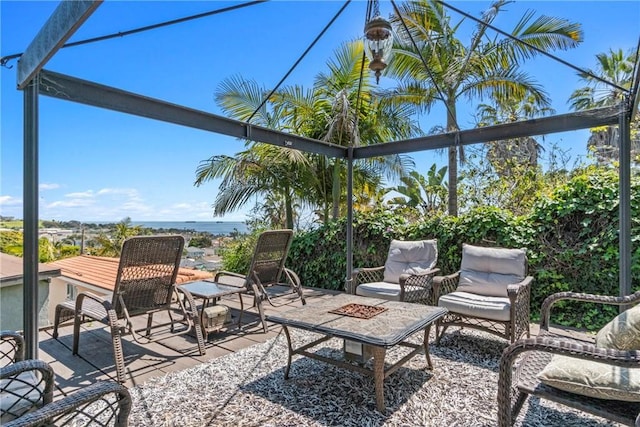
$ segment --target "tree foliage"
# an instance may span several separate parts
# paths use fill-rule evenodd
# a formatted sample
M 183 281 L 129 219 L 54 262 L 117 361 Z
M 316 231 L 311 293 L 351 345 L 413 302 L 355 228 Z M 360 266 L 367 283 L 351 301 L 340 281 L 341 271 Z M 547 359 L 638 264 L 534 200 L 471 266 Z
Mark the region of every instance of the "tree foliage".
M 515 248 L 526 248 L 529 264 L 529 272 L 534 278 L 531 299 L 531 313 L 534 320 L 538 319 L 542 302 L 551 293 L 569 291 L 615 295 L 619 294 L 618 179 L 615 171 L 590 167 L 576 172 L 571 180 L 548 195 L 541 195 L 529 214 L 516 216 L 506 210 L 493 207 L 478 207 L 456 217 L 441 214 L 424 216 L 418 221 L 409 222 L 406 215 L 381 208 L 366 212 L 357 212 L 354 218 L 354 267 L 371 267 L 384 265 L 391 238 L 416 240 L 434 238 L 438 240 L 438 266 L 443 274 L 451 274 L 460 268 L 462 243 Z M 310 231 L 296 233 L 286 265 L 300 275 L 303 286 L 343 290 L 345 285 L 346 259 L 346 220 L 340 219 Z M 597 329 L 614 314 L 616 309 L 592 305 L 563 303 L 553 313 L 552 322 L 571 326 Z M 632 196 L 632 282 L 635 290 L 640 290 L 640 176 L 633 176 L 631 192 Z M 253 247 L 250 242 L 237 243 L 249 257 Z M 236 264 L 243 254 L 231 251 L 222 257 L 233 256 Z

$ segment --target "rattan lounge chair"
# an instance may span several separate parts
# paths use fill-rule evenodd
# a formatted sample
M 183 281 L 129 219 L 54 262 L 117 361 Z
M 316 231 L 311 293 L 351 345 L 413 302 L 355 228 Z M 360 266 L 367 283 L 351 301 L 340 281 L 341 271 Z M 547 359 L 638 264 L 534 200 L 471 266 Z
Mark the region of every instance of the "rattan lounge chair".
M 131 406 L 131 398 L 126 388 L 114 382 L 98 382 L 53 402 L 53 395 L 55 375 L 51 367 L 42 360 L 23 360 L 24 352 L 24 340 L 20 334 L 10 331 L 1 331 L 0 336 L 0 424 L 6 427 L 16 426 L 27 427 L 31 426 L 58 425 L 126 426 Z
M 436 323 L 436 344 L 439 343 L 447 328 L 451 326 L 467 327 L 486 331 L 506 339 L 512 343 L 523 335 L 530 336 L 530 294 L 533 278 L 527 275 L 527 261 L 525 249 L 511 249 L 492 247 L 483 247 L 463 244 L 461 270 L 451 275 L 435 277 L 433 283 L 435 298 L 439 306 L 447 308 L 449 312 Z
M 175 284 L 184 245 L 184 237 L 178 236 L 138 236 L 127 239 L 123 245 L 113 295 L 108 299 L 89 293 L 80 293 L 74 301 L 67 301 L 56 306 L 53 337 L 57 339 L 59 323 L 74 319 L 73 354 L 78 354 L 81 323 L 88 321 L 100 321 L 110 327 L 115 361 L 118 382 L 125 382 L 125 370 L 121 336 L 130 333 L 138 344 L 146 344 L 177 335 L 187 334 L 193 330 L 197 339 L 199 354 L 203 356 L 206 352 L 201 328 L 193 326 L 198 324 L 198 316 L 194 299 L 190 293 Z M 153 315 L 164 311 L 169 317 L 169 322 L 158 325 L 152 325 Z M 147 325 L 143 328 L 135 329 L 132 318 L 147 315 Z
M 555 333 L 549 330 L 549 317 L 552 306 L 560 300 L 572 300 L 624 306 L 640 303 L 640 291 L 626 297 L 614 297 L 568 292 L 553 294 L 542 303 L 540 333 L 537 338 L 521 339 L 504 350 L 500 363 L 498 390 L 498 423 L 500 427 L 509 427 L 514 424 L 519 412 L 528 396 L 534 396 L 552 401 L 629 426 L 640 426 L 640 402 L 622 400 L 600 398 L 583 394 L 586 390 L 590 394 L 596 385 L 590 375 L 585 389 L 576 388 L 574 392 L 566 391 L 542 382 L 539 378 L 540 373 L 546 368 L 556 354 L 570 358 L 565 360 L 579 371 L 589 372 L 583 362 L 599 362 L 604 365 L 605 372 L 613 372 L 616 367 L 636 368 L 640 375 L 640 349 L 630 350 L 597 347 L 593 341 L 585 341 Z
M 434 276 L 440 271 L 436 266 L 438 254 L 436 240 L 403 241 L 397 240 L 392 240 L 389 249 L 386 261 L 384 266 L 353 269 L 351 284 L 353 291 L 356 295 L 379 298 L 396 301 L 413 302 L 434 305 L 432 284 Z
M 277 306 L 267 288 L 276 285 L 290 286 L 292 292 L 297 294 L 303 305 L 306 304 L 299 277 L 295 272 L 285 267 L 286 260 L 293 237 L 293 231 L 289 229 L 271 230 L 263 232 L 259 235 L 247 275 L 226 271 L 221 271 L 216 274 L 215 281 L 221 283 L 245 287 L 247 293 L 254 296 L 254 304 L 257 306 L 265 334 L 267 331 L 267 327 L 262 302 L 266 299 L 272 306 Z

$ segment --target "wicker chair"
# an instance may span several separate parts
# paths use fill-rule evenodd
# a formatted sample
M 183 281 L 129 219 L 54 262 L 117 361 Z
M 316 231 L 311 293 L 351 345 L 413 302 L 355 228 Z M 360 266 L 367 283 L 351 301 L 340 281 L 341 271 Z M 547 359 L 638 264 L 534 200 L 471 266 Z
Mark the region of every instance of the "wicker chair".
M 288 229 L 264 231 L 258 238 L 251 262 L 247 274 L 242 274 L 226 271 L 221 271 L 217 273 L 214 280 L 220 283 L 245 287 L 247 294 L 253 295 L 255 304 L 258 309 L 264 332 L 268 332 L 262 302 L 266 299 L 272 306 L 277 306 L 267 288 L 276 285 L 290 286 L 292 292 L 297 294 L 303 305 L 306 304 L 299 277 L 295 272 L 285 267 L 285 263 L 293 237 L 293 231 Z
M 116 281 L 112 298 L 108 299 L 89 293 L 80 293 L 74 301 L 67 301 L 57 305 L 55 313 L 53 337 L 58 338 L 58 328 L 60 323 L 74 319 L 73 354 L 78 354 L 81 322 L 90 321 L 99 321 L 109 326 L 111 333 L 117 378 L 122 384 L 125 380 L 125 369 L 121 335 L 130 333 L 138 344 L 146 344 L 177 335 L 187 334 L 193 330 L 197 339 L 199 354 L 203 356 L 206 352 L 201 328 L 196 326 L 198 317 L 196 305 L 192 296 L 187 290 L 175 285 L 177 275 L 184 245 L 184 237 L 178 236 L 138 236 L 127 239 L 123 244 Z M 164 311 L 169 317 L 170 322 L 152 326 L 153 314 Z M 147 315 L 147 327 L 134 329 L 133 317 Z
M 436 240 L 405 241 L 392 240 L 389 249 L 386 261 L 384 266 L 368 268 L 357 268 L 352 272 L 350 293 L 362 296 L 380 298 L 390 300 L 420 303 L 434 305 L 432 286 L 433 278 L 440 270 L 435 267 L 438 255 Z
M 101 382 L 95 383 L 53 403 L 53 395 L 55 375 L 51 367 L 42 360 L 23 360 L 24 352 L 24 340 L 20 334 L 10 331 L 1 331 L 0 336 L 0 354 L 2 362 L 0 369 L 0 424 L 6 427 L 27 426 L 58 425 L 126 426 L 131 406 L 131 398 L 126 388 L 114 382 Z
M 615 367 L 623 367 L 640 369 L 640 350 L 622 350 L 596 347 L 594 343 L 549 332 L 549 317 L 552 306 L 560 300 L 571 300 L 623 306 L 640 303 L 640 291 L 629 296 L 615 297 L 567 292 L 551 295 L 542 303 L 540 333 L 536 338 L 522 339 L 506 348 L 501 356 L 498 387 L 498 422 L 500 427 L 509 427 L 513 425 L 525 401 L 529 395 L 552 401 L 629 426 L 640 426 L 640 402 L 596 398 L 559 389 L 543 383 L 538 379 L 538 375 L 548 364 L 555 355 L 563 355 L 575 360 L 576 365 L 585 361 L 592 361 Z
M 530 294 L 533 278 L 527 275 L 527 257 L 524 249 L 489 248 L 463 244 L 461 270 L 451 275 L 435 277 L 433 285 L 435 298 L 439 306 L 447 308 L 449 312 L 436 323 L 436 343 L 437 345 L 449 326 L 469 327 L 492 333 L 508 340 L 512 343 L 525 334 L 529 337 L 530 313 Z

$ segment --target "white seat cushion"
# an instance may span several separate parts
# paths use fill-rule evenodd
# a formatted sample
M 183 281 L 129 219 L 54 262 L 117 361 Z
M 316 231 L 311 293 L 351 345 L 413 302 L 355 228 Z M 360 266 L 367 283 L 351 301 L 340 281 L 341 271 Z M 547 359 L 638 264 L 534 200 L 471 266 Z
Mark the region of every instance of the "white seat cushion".
M 0 421 L 0 425 L 8 422 L 26 413 L 43 406 L 41 397 L 44 390 L 44 382 L 40 382 L 40 374 L 35 371 L 25 371 L 20 373 L 17 377 L 0 380 L 0 410 L 1 414 Z M 29 384 L 40 384 L 40 389 L 35 389 Z
M 510 321 L 510 303 L 509 298 L 488 296 L 458 291 L 457 291 L 439 297 L 438 305 L 447 309 L 451 312 L 476 317 L 500 321 Z
M 554 355 L 551 361 L 537 376 L 543 383 L 569 392 L 602 399 L 627 401 L 632 402 L 640 402 L 640 368 L 621 367 L 590 360 L 585 360 L 559 355 Z
M 435 267 L 437 260 L 437 240 L 408 241 L 392 240 L 390 246 L 384 270 L 384 282 L 395 283 L 399 283 L 399 278 L 401 274 L 419 274 L 424 273 Z
M 387 282 L 374 282 L 370 283 L 360 284 L 356 289 L 356 295 L 385 299 L 393 301 L 400 301 L 400 286 L 401 285 Z

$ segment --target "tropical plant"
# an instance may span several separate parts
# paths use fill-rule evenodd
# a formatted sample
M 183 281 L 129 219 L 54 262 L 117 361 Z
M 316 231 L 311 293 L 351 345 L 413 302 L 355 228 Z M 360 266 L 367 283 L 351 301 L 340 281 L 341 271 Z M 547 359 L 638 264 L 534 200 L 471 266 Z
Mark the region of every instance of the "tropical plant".
M 518 67 L 521 62 L 539 53 L 533 47 L 546 51 L 574 48 L 583 40 L 580 24 L 554 17 L 542 16 L 534 19 L 534 12 L 526 12 L 510 33 L 513 37 L 525 39 L 527 46 L 511 38 L 487 37 L 487 28 L 509 1 L 497 0 L 484 14 L 466 45 L 460 38 L 462 20 L 453 24 L 442 3 L 436 0 L 407 1 L 399 7 L 399 13 L 392 20 L 396 30 L 397 39 L 394 49 L 395 55 L 387 69 L 387 74 L 400 80 L 394 99 L 404 103 L 411 102 L 428 112 L 435 103 L 443 103 L 447 110 L 446 129 L 450 133 L 459 130 L 457 118 L 457 105 L 460 100 L 494 96 L 499 99 L 532 97 L 538 105 L 548 105 L 549 101 L 547 95 L 537 83 Z M 458 212 L 457 190 L 458 182 L 458 146 L 448 148 L 448 214 L 455 216 Z
M 327 64 L 329 73 L 319 73 L 311 90 L 297 86 L 283 87 L 262 103 L 269 92 L 254 82 L 237 77 L 226 79 L 216 92 L 216 99 L 224 112 L 237 119 L 345 146 L 379 143 L 419 135 L 419 128 L 411 118 L 413 110 L 405 105 L 390 104 L 377 97 L 366 78 L 361 81 L 360 74 L 368 76 L 369 70 L 365 68 L 362 41 L 343 44 Z M 202 162 L 197 169 L 195 185 L 201 185 L 215 178 L 223 178 L 214 205 L 214 214 L 221 215 L 245 205 L 254 195 L 273 202 L 283 203 L 287 227 L 292 228 L 294 223 L 294 205 L 316 211 L 322 221 L 338 216 L 346 196 L 345 186 L 346 176 L 344 160 L 313 154 L 304 154 L 294 150 L 248 142 L 247 149 L 234 157 L 216 156 Z M 407 156 L 395 155 L 354 162 L 354 192 L 367 192 L 373 195 L 382 185 L 381 175 L 393 179 L 403 175 L 405 170 L 413 164 Z M 269 215 L 277 211 L 269 208 Z
M 410 207 L 419 209 L 422 215 L 431 214 L 437 212 L 441 212 L 446 210 L 446 203 L 447 187 L 445 179 L 447 166 L 437 169 L 435 162 L 428 171 L 426 177 L 416 171 L 412 171 L 406 176 L 400 178 L 403 184 L 392 188 L 401 195 L 390 200 L 389 203 L 399 205 L 406 205 Z
M 127 238 L 142 234 L 142 228 L 139 226 L 132 226 L 130 217 L 127 217 L 116 224 L 114 228 L 109 235 L 102 232 L 94 239 L 96 246 L 93 252 L 97 255 L 101 256 L 116 257 L 120 256 L 122 245 Z
M 596 55 L 597 64 L 595 69 L 588 69 L 578 74 L 580 79 L 587 85 L 574 91 L 569 98 L 570 105 L 574 110 L 581 111 L 596 108 L 616 105 L 624 101 L 632 84 L 634 67 L 638 54 L 634 52 L 625 55 L 621 49 L 616 50 L 610 49 L 608 53 L 600 53 Z M 619 156 L 619 141 L 618 125 L 606 126 L 591 129 L 591 135 L 587 144 L 590 150 L 595 153 L 597 161 L 604 163 L 617 160 Z M 631 137 L 632 157 L 640 164 L 640 113 L 637 113 L 631 122 Z
M 488 143 L 487 158 L 497 173 L 503 177 L 513 177 L 516 169 L 537 169 L 539 154 L 544 148 L 534 137 L 524 137 L 522 138 L 510 138 Z M 477 111 L 478 127 L 488 126 L 530 119 L 555 113 L 554 109 L 547 105 L 540 105 L 533 96 L 529 95 L 523 99 L 495 97 L 491 104 L 480 104 Z

